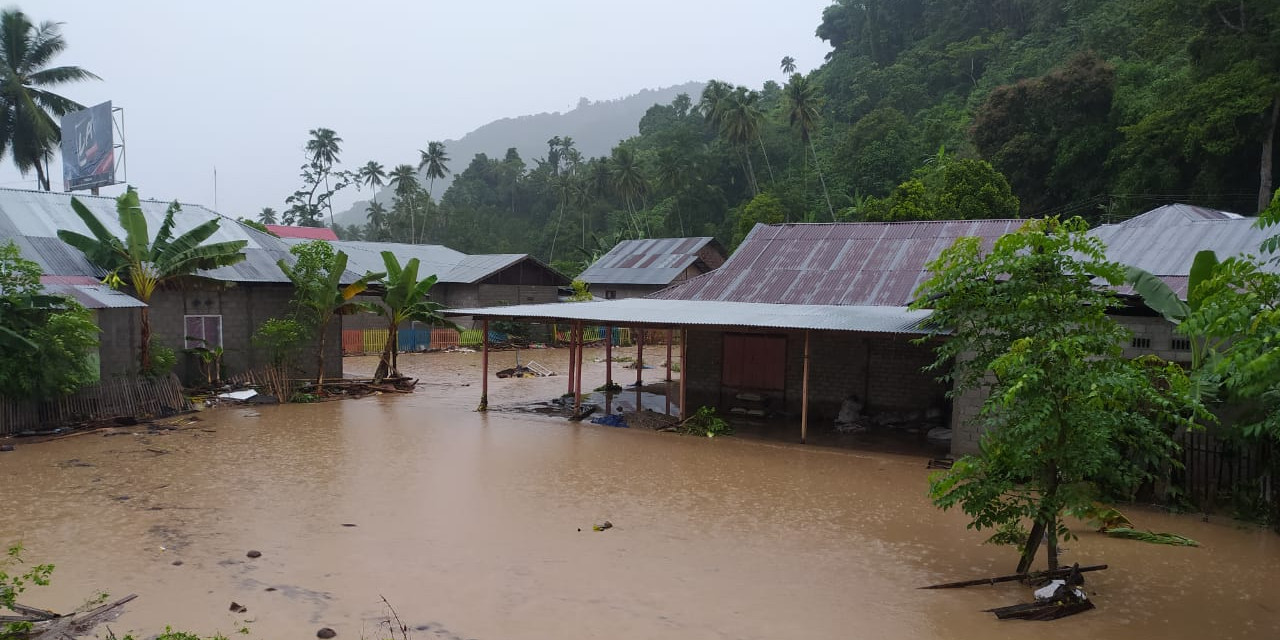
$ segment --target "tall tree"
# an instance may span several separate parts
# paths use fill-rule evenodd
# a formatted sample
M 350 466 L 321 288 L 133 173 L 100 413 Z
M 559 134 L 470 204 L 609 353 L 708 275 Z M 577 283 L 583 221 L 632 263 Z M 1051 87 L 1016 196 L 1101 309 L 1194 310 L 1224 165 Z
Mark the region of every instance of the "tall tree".
M 371 160 L 359 168 L 356 173 L 357 184 L 362 184 L 372 190 L 382 187 L 388 177 L 382 164 Z
M 784 89 L 787 102 L 788 119 L 792 127 L 798 128 L 802 142 L 808 146 L 813 156 L 825 199 L 832 221 L 835 221 L 835 215 L 827 189 L 825 180 L 811 135 L 818 125 L 819 117 L 819 101 L 818 92 L 809 79 L 799 74 L 793 74 Z
M 35 168 L 39 189 L 51 190 L 47 161 L 61 140 L 61 130 L 55 118 L 83 108 L 80 104 L 52 92 L 48 89 L 72 82 L 101 78 L 77 66 L 48 66 L 51 61 L 67 47 L 58 23 L 45 21 L 36 27 L 21 10 L 11 8 L 0 11 L 0 155 L 9 150 L 20 173 L 25 176 L 31 169 Z
M 428 181 L 427 193 L 434 198 L 434 181 L 438 178 L 442 179 L 451 172 L 447 164 L 450 160 L 445 144 L 439 141 L 430 141 L 425 151 L 420 150 L 420 161 L 418 167 L 418 171 L 424 171 Z M 448 221 L 441 219 L 441 226 L 446 225 Z
M 789 76 L 795 73 L 797 68 L 793 57 L 788 55 L 782 58 L 780 64 L 780 68 L 784 75 Z
M 397 198 L 408 210 L 410 228 L 409 243 L 416 243 L 416 209 L 414 202 L 420 187 L 415 169 L 412 165 L 403 164 L 395 167 L 390 175 L 390 185 L 394 188 Z
M 387 239 L 387 225 L 388 213 L 384 205 L 378 202 L 371 202 L 366 209 L 366 213 L 368 222 L 366 227 L 368 230 L 365 234 L 366 238 L 373 241 L 382 241 Z
M 127 285 L 141 302 L 148 305 L 154 292 L 169 283 L 191 276 L 197 272 L 237 264 L 245 259 L 244 249 L 248 241 L 240 240 L 205 244 L 219 229 L 219 219 L 213 218 L 174 238 L 175 216 L 182 210 L 178 202 L 170 203 L 160 228 L 153 240 L 136 190 L 131 187 L 115 200 L 119 225 L 126 234 L 122 239 L 111 233 L 79 199 L 72 198 L 71 204 L 74 211 L 89 229 L 93 237 L 67 230 L 60 230 L 56 233 L 61 240 L 83 252 L 89 261 L 107 272 L 107 281 L 114 286 Z M 140 370 L 145 373 L 152 372 L 150 306 L 143 306 L 140 311 L 141 338 L 139 360 Z
M 635 199 L 642 197 L 648 189 L 648 182 L 633 151 L 624 145 L 615 148 L 610 166 L 612 173 L 612 189 L 626 201 L 629 216 L 637 238 L 645 237 L 646 233 L 642 230 L 635 212 Z
M 720 132 L 730 144 L 737 148 L 742 155 L 748 179 L 753 195 L 758 195 L 760 191 L 754 172 L 754 168 L 751 158 L 751 143 L 760 138 L 763 115 L 758 106 L 759 94 L 744 87 L 736 87 L 731 91 L 718 103 L 717 108 L 720 114 Z
M 1096 279 L 1116 287 L 1125 280 L 1122 266 L 1106 260 L 1103 243 L 1087 234 L 1088 226 L 1080 217 L 1064 222 L 1052 218 L 1028 221 L 1020 231 L 1002 236 L 988 251 L 978 237 L 961 238 L 929 265 L 931 276 L 917 292 L 918 307 L 932 308 L 933 325 L 950 334 L 936 346 L 937 359 L 931 368 L 946 373 L 943 378 L 954 382 L 954 393 L 976 392 L 988 394 L 977 419 L 984 428 L 979 454 L 958 459 L 950 471 L 931 477 L 930 490 L 934 503 L 944 509 L 958 506 L 972 518 L 971 528 L 995 530 L 990 542 L 1022 546 L 1017 573 L 1028 571 L 1043 540 L 1047 540 L 1050 569 L 1058 566 L 1058 542 L 1070 535 L 1062 514 L 1091 506 L 1095 499 L 1132 496 L 1159 463 L 1170 460 L 1177 448 L 1169 433 L 1208 414 L 1191 392 L 1191 383 L 1180 366 L 1151 356 L 1130 360 L 1121 354 L 1132 335 L 1106 314 L 1121 303 L 1111 291 L 1093 284 Z M 1029 533 L 1023 527 L 1025 520 L 1034 523 Z
M 338 162 L 341 149 L 342 138 L 338 137 L 334 130 L 322 127 L 310 131 L 311 138 L 306 145 L 306 150 L 310 157 L 312 165 L 323 171 L 326 189 L 330 188 L 328 176 L 334 165 Z M 325 204 L 329 212 L 330 223 L 331 227 L 333 223 L 333 213 L 331 200 L 326 200 Z
M 452 325 L 439 313 L 444 306 L 429 299 L 430 291 L 437 281 L 437 275 L 433 274 L 418 280 L 419 260 L 415 258 L 409 260 L 402 268 L 397 257 L 391 252 L 384 250 L 381 254 L 386 269 L 384 280 L 385 284 L 380 295 L 380 302 L 366 304 L 364 309 L 382 316 L 387 320 L 387 339 L 374 378 L 378 380 L 399 376 L 397 358 L 398 327 L 405 322 L 421 322 L 433 326 Z
M 271 207 L 264 207 L 260 212 L 257 221 L 264 225 L 272 225 L 277 224 L 278 218 L 277 212 Z

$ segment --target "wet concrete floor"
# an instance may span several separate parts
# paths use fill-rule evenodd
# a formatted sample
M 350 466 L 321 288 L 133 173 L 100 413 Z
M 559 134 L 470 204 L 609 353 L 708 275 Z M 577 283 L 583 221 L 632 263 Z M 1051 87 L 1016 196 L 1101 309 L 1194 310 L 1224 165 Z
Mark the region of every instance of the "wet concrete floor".
M 1066 552 L 1067 561 L 1110 564 L 1111 570 L 1087 575 L 1098 610 L 1053 623 L 1000 622 L 980 610 L 1026 600 L 1028 591 L 1016 584 L 951 591 L 918 591 L 929 583 L 1004 574 L 1015 564 L 1012 550 L 983 545 L 962 514 L 938 512 L 927 500 L 925 459 L 733 438 L 710 439 L 586 424 L 509 412 L 477 414 L 479 354 L 401 355 L 402 370 L 433 376 L 414 393 L 308 405 L 210 410 L 182 430 L 152 435 L 83 435 L 0 452 L 0 486 L 5 487 L 0 542 L 22 541 L 29 560 L 56 563 L 53 586 L 29 594 L 29 603 L 66 611 L 100 590 L 141 595 L 111 630 L 144 637 L 166 626 L 234 637 L 309 638 L 323 625 L 337 630 L 339 638 L 386 637 L 384 595 L 416 638 L 1027 638 L 1280 638 L 1280 535 L 1227 521 L 1128 509 L 1138 527 L 1178 532 L 1203 542 L 1202 548 L 1176 548 L 1083 534 Z M 491 403 L 522 402 L 564 393 L 566 378 L 492 381 Z M 563 372 L 563 351 L 543 351 L 532 357 Z M 587 366 L 585 387 L 603 383 L 602 364 Z M 372 369 L 373 358 L 352 358 L 347 370 Z M 508 353 L 495 355 L 494 370 L 515 364 Z M 595 533 L 590 525 L 608 519 L 615 528 Z M 232 600 L 248 607 L 244 614 L 227 611 Z

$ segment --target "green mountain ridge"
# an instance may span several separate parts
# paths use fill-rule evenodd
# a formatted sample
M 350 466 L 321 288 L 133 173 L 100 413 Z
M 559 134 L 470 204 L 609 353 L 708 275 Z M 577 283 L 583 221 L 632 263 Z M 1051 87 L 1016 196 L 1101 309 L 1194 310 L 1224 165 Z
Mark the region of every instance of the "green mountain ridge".
M 637 134 L 640 120 L 651 106 L 670 103 L 678 94 L 699 95 L 706 83 L 689 82 L 679 85 L 643 90 L 622 98 L 594 101 L 582 97 L 574 109 L 564 112 L 547 112 L 499 119 L 479 127 L 456 140 L 445 140 L 452 173 L 435 181 L 432 197 L 438 201 L 452 183 L 455 175 L 465 169 L 477 153 L 482 153 L 491 158 L 502 158 L 509 148 L 515 148 L 529 164 L 547 155 L 549 139 L 558 136 L 568 136 L 574 139 L 576 147 L 587 157 L 607 156 L 616 144 Z M 344 225 L 366 223 L 365 210 L 371 199 L 357 200 L 349 209 L 335 215 L 335 222 Z M 390 206 L 393 198 L 393 188 L 383 186 L 371 200 Z M 387 163 L 388 168 L 403 161 L 417 166 L 417 158 L 411 158 Z M 429 134 L 424 134 L 421 147 L 425 148 Z M 428 181 L 422 178 L 424 190 Z

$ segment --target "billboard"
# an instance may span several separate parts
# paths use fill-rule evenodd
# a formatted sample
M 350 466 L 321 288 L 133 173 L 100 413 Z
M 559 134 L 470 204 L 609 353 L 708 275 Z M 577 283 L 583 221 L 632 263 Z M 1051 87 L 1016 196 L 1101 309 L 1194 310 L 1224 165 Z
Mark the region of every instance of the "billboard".
M 93 188 L 115 184 L 114 140 L 111 102 L 109 101 L 86 109 L 66 114 L 62 119 L 61 130 L 61 146 L 65 191 Z

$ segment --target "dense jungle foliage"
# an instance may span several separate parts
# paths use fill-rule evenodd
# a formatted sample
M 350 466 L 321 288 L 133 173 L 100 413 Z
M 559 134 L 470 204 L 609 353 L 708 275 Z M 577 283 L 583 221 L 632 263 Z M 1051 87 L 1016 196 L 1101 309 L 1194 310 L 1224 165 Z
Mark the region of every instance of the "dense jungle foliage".
M 457 174 L 438 204 L 401 178 L 394 206 L 369 211 L 369 224 L 338 229 L 345 237 L 443 243 L 466 252 L 531 252 L 568 269 L 627 236 L 713 235 L 732 246 L 758 221 L 884 220 L 1060 214 L 1079 215 L 1094 223 L 1124 217 L 1169 202 L 1187 202 L 1249 214 L 1264 208 L 1272 187 L 1275 128 L 1280 109 L 1280 0 L 841 0 L 826 8 L 816 33 L 833 47 L 824 64 L 807 75 L 794 74 L 795 60 L 783 59 L 778 79 L 753 89 L 711 80 L 702 94 L 651 107 L 639 124 L 639 134 L 618 144 L 607 157 L 584 158 L 570 137 L 552 138 L 543 157 L 523 158 L 513 149 L 502 157 L 477 156 L 454 163 L 437 155 L 436 167 Z

